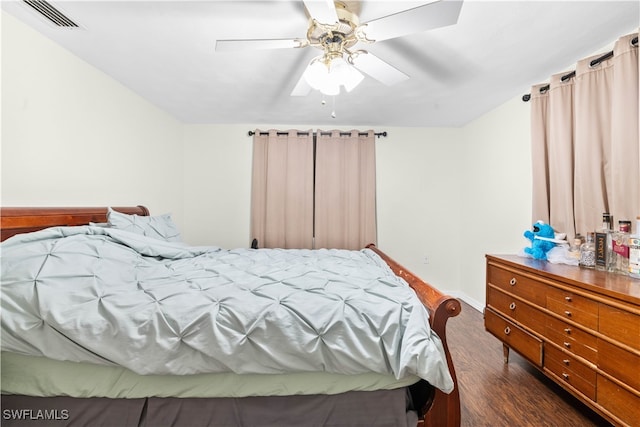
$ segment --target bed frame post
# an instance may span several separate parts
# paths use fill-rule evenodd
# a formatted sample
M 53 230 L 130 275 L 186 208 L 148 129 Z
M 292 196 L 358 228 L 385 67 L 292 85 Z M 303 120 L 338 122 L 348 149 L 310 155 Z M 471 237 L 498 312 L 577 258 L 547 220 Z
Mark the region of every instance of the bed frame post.
M 450 317 L 457 316 L 461 310 L 461 303 L 456 299 L 445 296 L 438 304 L 435 312 L 432 316 L 432 328 L 441 338 L 445 351 L 448 366 L 455 386 L 453 391 L 448 395 L 436 388 L 432 405 L 430 409 L 423 416 L 425 426 L 434 426 L 459 427 L 461 424 L 461 414 L 459 390 L 457 379 L 451 355 L 448 346 L 446 336 L 446 323 Z
M 457 379 L 446 336 L 446 324 L 449 318 L 457 316 L 461 311 L 461 304 L 457 299 L 444 294 L 415 275 L 407 270 L 372 244 L 365 246 L 378 254 L 390 267 L 395 274 L 402 278 L 411 286 L 430 313 L 430 325 L 432 329 L 441 339 L 446 356 L 447 362 L 454 384 L 454 389 L 449 395 L 436 388 L 432 398 L 422 407 L 422 414 L 418 424 L 419 427 L 427 426 L 438 427 L 460 427 L 461 421 L 460 398 Z

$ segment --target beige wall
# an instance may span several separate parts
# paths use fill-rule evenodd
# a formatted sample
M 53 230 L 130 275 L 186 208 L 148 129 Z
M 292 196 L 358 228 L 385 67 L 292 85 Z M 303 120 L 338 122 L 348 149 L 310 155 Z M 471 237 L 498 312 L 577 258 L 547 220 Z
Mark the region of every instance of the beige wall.
M 465 170 L 460 198 L 461 233 L 457 252 L 461 262 L 458 289 L 468 303 L 479 302 L 484 306 L 485 296 L 485 263 L 484 254 L 489 253 L 516 253 L 530 242 L 523 237 L 524 230 L 531 228 L 531 162 L 529 106 L 518 96 L 469 124 L 463 129 Z
M 185 240 L 196 245 L 216 245 L 226 248 L 249 247 L 249 218 L 251 181 L 252 139 L 246 135 L 249 127 L 242 125 L 225 126 L 209 125 L 185 125 L 184 138 L 184 184 L 183 189 L 185 220 L 180 226 Z
M 255 128 L 308 129 L 315 126 L 277 124 L 217 125 L 183 125 L 108 77 L 3 12 L 2 39 L 2 205 L 116 205 L 145 204 L 155 213 L 172 212 L 187 242 L 194 244 L 211 244 L 229 248 L 249 245 L 251 139 L 246 132 Z M 381 126 L 375 131 L 387 130 L 389 137 L 377 139 L 378 225 L 380 247 L 426 280 L 480 308 L 484 302 L 484 253 L 489 252 L 517 252 L 525 242 L 521 233 L 530 226 L 529 106 L 516 98 L 463 128 L 392 128 Z
M 164 112 L 154 107 L 117 82 L 6 13 L 2 13 L 2 205 L 120 205 L 145 204 L 155 212 L 170 210 L 179 218 L 182 213 L 182 125 Z

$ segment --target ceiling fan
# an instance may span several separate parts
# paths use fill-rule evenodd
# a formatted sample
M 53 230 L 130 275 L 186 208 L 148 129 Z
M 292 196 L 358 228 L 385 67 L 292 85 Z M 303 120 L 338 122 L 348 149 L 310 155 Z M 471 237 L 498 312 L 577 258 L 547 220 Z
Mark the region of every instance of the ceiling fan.
M 364 78 L 360 71 L 389 86 L 408 79 L 408 75 L 359 46 L 455 24 L 457 22 L 463 0 L 439 0 L 369 21 L 361 24 L 358 16 L 353 10 L 353 4 L 359 2 L 334 0 L 302 0 L 310 19 L 305 38 L 276 39 L 217 40 L 215 51 L 225 51 L 255 49 L 304 48 L 309 46 L 322 50 L 321 54 L 311 60 L 291 93 L 291 96 L 305 96 L 314 88 L 327 95 L 338 95 L 341 85 L 349 92 L 358 85 Z

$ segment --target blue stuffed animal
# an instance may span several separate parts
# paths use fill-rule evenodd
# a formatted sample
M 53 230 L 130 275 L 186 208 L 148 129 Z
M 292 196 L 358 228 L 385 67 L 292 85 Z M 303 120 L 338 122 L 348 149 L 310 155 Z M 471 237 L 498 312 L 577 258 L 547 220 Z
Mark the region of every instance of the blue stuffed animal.
M 547 260 L 547 252 L 552 249 L 555 245 L 554 239 L 555 233 L 552 227 L 542 221 L 537 221 L 532 228 L 533 231 L 527 229 L 524 233 L 524 237 L 531 241 L 531 247 L 524 248 L 524 252 L 536 259 Z

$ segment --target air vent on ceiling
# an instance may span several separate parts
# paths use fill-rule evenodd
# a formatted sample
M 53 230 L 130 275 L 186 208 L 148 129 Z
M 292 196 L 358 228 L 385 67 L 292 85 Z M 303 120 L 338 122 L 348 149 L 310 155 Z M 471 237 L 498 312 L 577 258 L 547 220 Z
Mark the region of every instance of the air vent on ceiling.
M 44 17 L 50 21 L 57 26 L 62 27 L 79 27 L 78 25 L 48 2 L 44 0 L 23 0 L 24 2 Z

